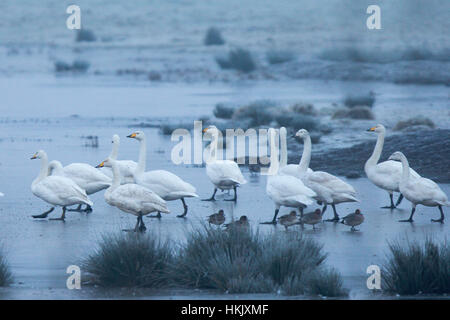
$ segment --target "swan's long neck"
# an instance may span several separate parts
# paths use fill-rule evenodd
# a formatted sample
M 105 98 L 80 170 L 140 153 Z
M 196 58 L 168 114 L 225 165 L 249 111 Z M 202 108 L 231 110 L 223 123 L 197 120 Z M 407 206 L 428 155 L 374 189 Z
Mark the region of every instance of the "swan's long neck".
M 210 145 L 210 160 L 208 161 L 216 161 L 217 159 L 217 151 L 219 143 L 219 134 L 218 130 L 214 130 L 212 134 L 212 139 Z
M 41 157 L 41 165 L 39 173 L 37 177 L 33 182 L 33 184 L 35 184 L 39 182 L 43 179 L 47 177 L 49 173 L 48 162 L 48 158 L 46 154 L 43 154 Z
M 311 156 L 312 144 L 311 139 L 309 135 L 308 135 L 303 139 L 304 141 L 304 146 L 302 156 L 299 165 L 299 172 L 302 173 L 306 173 L 306 172 L 309 167 Z
M 279 160 L 278 149 L 276 145 L 275 134 L 274 130 L 270 130 L 269 133 L 270 153 L 270 166 L 268 171 L 269 179 L 278 173 L 279 165 Z
M 287 147 L 286 134 L 285 130 L 282 130 L 280 129 L 281 151 L 280 160 L 280 168 L 281 168 L 287 165 L 288 156 L 287 153 Z
M 144 172 L 145 172 L 146 166 L 146 141 L 145 137 L 140 140 L 140 147 L 138 165 L 136 171 L 136 173 L 140 174 Z
M 408 182 L 410 174 L 410 170 L 409 163 L 406 157 L 407 156 L 402 155 L 401 157 L 402 169 L 402 183 L 406 184 Z
M 385 132 L 380 132 L 378 135 L 377 141 L 375 147 L 371 156 L 366 162 L 366 166 L 374 166 L 377 164 L 379 160 L 383 149 L 385 136 Z
M 113 178 L 111 186 L 109 188 L 111 191 L 115 189 L 120 185 L 121 181 L 121 177 L 119 168 L 117 163 L 113 158 L 112 165 Z
M 114 141 L 113 143 L 112 150 L 109 157 L 111 159 L 116 160 L 118 156 L 119 143 Z

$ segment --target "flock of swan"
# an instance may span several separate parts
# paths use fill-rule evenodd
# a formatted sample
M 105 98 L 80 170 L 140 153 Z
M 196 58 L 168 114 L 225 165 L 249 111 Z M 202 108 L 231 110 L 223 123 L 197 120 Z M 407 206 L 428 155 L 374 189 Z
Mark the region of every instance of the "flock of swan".
M 93 204 L 88 196 L 106 189 L 104 196 L 106 202 L 124 212 L 134 215 L 137 219 L 135 228 L 130 231 L 146 231 L 142 217 L 154 212 L 159 219 L 162 213 L 169 213 L 167 201 L 181 200 L 184 211 L 177 217 L 185 217 L 189 209 L 184 198 L 198 197 L 196 188 L 176 175 L 166 170 L 156 170 L 146 171 L 146 138 L 144 132 L 138 131 L 126 136 L 138 141 L 140 146 L 138 162 L 130 160 L 117 160 L 120 142 L 118 134 L 112 137 L 112 151 L 108 158 L 95 167 L 85 163 L 73 163 L 64 167 L 59 161 L 54 160 L 49 163 L 47 154 L 42 150 L 35 153 L 31 159 L 40 159 L 41 167 L 38 175 L 31 185 L 32 193 L 52 206 L 49 210 L 39 215 L 34 215 L 33 218 L 47 218 L 57 205 L 62 207 L 62 216 L 51 220 L 64 220 L 66 210 L 91 212 Z M 333 208 L 333 218 L 324 221 L 342 222 L 352 228 L 364 222 L 364 217 L 359 209 L 343 218 L 339 218 L 335 205 L 350 202 L 359 202 L 356 191 L 351 185 L 331 174 L 323 171 L 313 171 L 309 166 L 311 158 L 312 145 L 309 132 L 301 128 L 295 135 L 304 141 L 304 147 L 299 165 L 287 164 L 286 127 L 279 130 L 281 145 L 281 158 L 278 162 L 278 150 L 276 142 L 277 132 L 271 127 L 268 132 L 271 163 L 279 163 L 274 174 L 269 175 L 267 179 L 266 192 L 275 205 L 275 212 L 272 220 L 262 224 L 281 224 L 286 227 L 297 224 L 308 224 L 313 226 L 322 221 L 322 217 L 329 205 Z M 386 128 L 382 125 L 378 125 L 367 130 L 378 134 L 376 145 L 364 168 L 369 180 L 378 187 L 388 192 L 391 204 L 387 208 L 395 209 L 404 197 L 412 203 L 412 210 L 409 219 L 400 221 L 412 222 L 417 204 L 439 208 L 440 218 L 431 221 L 444 223 L 444 215 L 442 207 L 450 205 L 446 194 L 431 180 L 422 177 L 410 167 L 404 153 L 394 152 L 387 161 L 379 162 L 383 147 Z M 211 134 L 211 157 L 206 164 L 206 174 L 214 186 L 213 196 L 202 201 L 214 201 L 218 190 L 224 191 L 233 189 L 234 197 L 226 201 L 237 201 L 237 188 L 247 183 L 236 161 L 216 159 L 219 141 L 219 130 L 214 126 L 209 126 L 202 131 Z M 222 210 L 215 214 L 209 216 L 209 223 L 220 225 L 226 221 Z M 279 209 L 283 206 L 300 210 L 300 217 L 295 210 L 278 218 Z M 304 208 L 316 203 L 324 207 L 309 213 L 304 213 Z M 244 216 L 228 225 L 248 225 L 248 218 Z M 401 193 L 395 205 L 393 200 L 394 192 Z M 77 204 L 77 209 L 66 209 Z

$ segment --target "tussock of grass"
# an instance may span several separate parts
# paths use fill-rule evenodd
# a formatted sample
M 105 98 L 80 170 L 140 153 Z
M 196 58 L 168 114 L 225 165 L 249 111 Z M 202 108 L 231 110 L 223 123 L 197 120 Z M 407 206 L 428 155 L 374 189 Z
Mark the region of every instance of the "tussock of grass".
M 128 287 L 132 286 L 143 287 L 160 287 L 168 283 L 167 271 L 173 262 L 173 255 L 170 246 L 166 243 L 162 243 L 147 235 L 125 233 L 104 236 L 98 247 L 83 263 L 84 268 L 91 276 L 91 280 L 95 283 L 103 286 Z
M 83 42 L 83 41 L 87 42 L 91 42 L 96 41 L 96 37 L 93 31 L 85 29 L 81 29 L 77 31 L 76 39 L 74 39 L 78 42 Z
M 272 51 L 267 52 L 266 56 L 267 60 L 270 64 L 279 64 L 288 62 L 293 60 L 294 56 L 291 52 L 287 51 L 272 50 Z
M 234 120 L 250 120 L 249 126 L 255 126 L 268 125 L 275 117 L 277 104 L 275 102 L 268 100 L 260 100 L 252 102 L 248 105 L 239 108 L 234 112 L 233 117 Z
M 257 65 L 253 57 L 249 51 L 244 49 L 239 48 L 230 51 L 227 56 L 216 57 L 216 61 L 222 69 L 233 69 L 238 70 L 242 72 L 247 73 L 255 70 Z
M 104 286 L 144 286 L 148 287 L 175 286 L 189 288 L 212 289 L 230 293 L 273 293 L 280 290 L 286 294 L 320 294 L 326 296 L 340 296 L 344 292 L 340 275 L 334 271 L 328 271 L 323 266 L 326 256 L 321 246 L 313 240 L 297 235 L 281 235 L 275 234 L 263 236 L 251 229 L 233 228 L 226 231 L 205 225 L 201 228 L 190 232 L 187 236 L 187 241 L 174 250 L 167 244 L 161 244 L 149 236 L 133 235 L 105 236 L 99 247 L 84 263 L 85 268 L 92 276 L 94 282 Z
M 80 60 L 76 60 L 71 64 L 67 63 L 63 61 L 56 61 L 54 65 L 55 67 L 55 71 L 58 72 L 77 72 L 81 73 L 85 72 L 89 69 L 90 65 L 90 63 L 86 61 Z
M 384 290 L 402 295 L 427 294 L 446 294 L 450 293 L 450 247 L 447 243 L 439 244 L 428 238 L 424 243 L 414 242 L 409 242 L 405 245 L 395 242 L 389 243 L 390 253 L 387 260 L 382 269 L 382 286 Z
M 400 131 L 405 129 L 409 129 L 409 128 L 418 126 L 422 128 L 424 126 L 432 129 L 436 128 L 434 122 L 430 119 L 426 117 L 420 116 L 412 118 L 411 118 L 407 120 L 401 121 L 398 122 L 395 126 L 393 130 L 396 131 Z
M 220 30 L 216 29 L 218 28 L 210 27 L 207 31 L 207 32 L 204 39 L 204 44 L 207 45 L 223 45 L 225 42 L 221 34 Z
M 375 119 L 375 117 L 373 113 L 369 107 L 363 106 L 361 107 L 357 106 L 359 107 L 354 107 L 350 109 L 346 108 L 343 108 L 338 110 L 333 114 L 332 119 L 341 119 L 348 118 L 346 119 L 365 120 L 371 120 Z
M 375 101 L 375 97 L 373 93 L 368 93 L 370 94 L 359 96 L 347 96 L 344 100 L 344 105 L 350 108 L 352 108 L 358 106 L 366 106 L 370 108 L 374 105 Z
M 223 119 L 231 119 L 233 115 L 234 111 L 234 108 L 228 106 L 223 103 L 217 103 L 213 112 L 213 113 L 216 118 Z
M 305 129 L 309 131 L 313 131 L 318 127 L 319 121 L 315 118 L 311 116 L 290 112 L 292 113 L 282 113 L 276 116 L 276 120 L 279 126 L 289 127 L 295 129 Z
M 0 287 L 9 285 L 11 283 L 12 279 L 12 275 L 10 271 L 9 266 L 4 255 L 0 249 Z

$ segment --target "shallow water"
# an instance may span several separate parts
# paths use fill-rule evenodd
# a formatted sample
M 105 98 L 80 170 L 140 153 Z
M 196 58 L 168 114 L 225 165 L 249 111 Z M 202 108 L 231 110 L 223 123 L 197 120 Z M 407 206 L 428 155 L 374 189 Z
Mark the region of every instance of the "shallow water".
M 38 149 L 46 149 L 50 159 L 58 159 L 64 164 L 75 162 L 86 162 L 95 166 L 110 153 L 110 138 L 113 133 L 118 133 L 122 138 L 119 158 L 137 159 L 139 143 L 123 138 L 133 130 L 124 125 L 125 121 L 112 121 L 103 119 L 73 118 L 64 118 L 16 121 L 11 118 L 2 127 L 2 140 L 0 144 L 2 152 L 0 189 L 5 195 L 0 201 L 0 227 L 1 241 L 6 251 L 15 278 L 12 288 L 0 290 L 1 298 L 102 298 L 140 298 L 183 297 L 202 298 L 209 297 L 230 299 L 233 295 L 213 295 L 199 291 L 179 292 L 141 292 L 127 291 L 107 292 L 90 288 L 75 293 L 65 289 L 66 275 L 65 271 L 68 265 L 76 264 L 91 251 L 103 234 L 134 226 L 135 218 L 109 206 L 104 202 L 103 192 L 90 196 L 94 203 L 94 212 L 90 214 L 68 212 L 66 222 L 33 219 L 30 215 L 40 213 L 49 208 L 47 204 L 32 195 L 30 185 L 39 171 L 39 163 L 28 159 Z M 342 216 L 359 207 L 367 219 L 358 232 L 350 232 L 348 227 L 341 224 L 323 223 L 315 232 L 308 226 L 303 230 L 294 227 L 287 232 L 302 232 L 323 244 L 325 251 L 329 253 L 328 264 L 341 272 L 346 287 L 351 289 L 350 298 L 375 298 L 366 287 L 366 268 L 372 264 L 380 264 L 387 252 L 387 241 L 413 239 L 423 240 L 428 234 L 442 241 L 450 234 L 449 224 L 430 223 L 430 218 L 438 218 L 437 208 L 418 207 L 413 224 L 396 222 L 409 216 L 409 204 L 404 200 L 400 209 L 392 211 L 378 208 L 388 202 L 388 195 L 374 186 L 366 179 L 346 180 L 357 189 L 361 204 L 339 204 L 338 211 Z M 223 208 L 227 216 L 227 221 L 244 214 L 248 216 L 253 226 L 263 232 L 285 232 L 283 226 L 276 227 L 258 224 L 273 217 L 273 204 L 265 194 L 266 176 L 251 176 L 247 169 L 242 168 L 249 183 L 238 189 L 238 203 L 221 201 L 226 195 L 219 195 L 216 202 L 203 202 L 196 199 L 188 199 L 189 211 L 186 219 L 176 218 L 182 209 L 180 200 L 168 203 L 172 214 L 164 215 L 161 220 L 145 218 L 146 226 L 162 238 L 183 241 L 187 230 L 199 226 L 206 216 Z M 209 197 L 213 189 L 202 167 L 175 166 L 170 160 L 170 151 L 173 145 L 169 137 L 161 136 L 156 128 L 145 129 L 150 147 L 148 151 L 148 169 L 158 168 L 170 170 L 195 186 L 200 197 Z M 85 140 L 80 137 L 96 134 L 100 142 L 98 149 L 84 146 Z M 445 192 L 450 195 L 450 185 L 440 185 Z M 258 298 L 258 295 L 243 295 L 235 298 Z M 58 208 L 51 216 L 55 217 L 61 213 Z M 279 214 L 286 214 L 289 209 L 283 208 Z M 325 215 L 331 218 L 331 207 Z M 269 294 L 263 298 L 279 298 Z

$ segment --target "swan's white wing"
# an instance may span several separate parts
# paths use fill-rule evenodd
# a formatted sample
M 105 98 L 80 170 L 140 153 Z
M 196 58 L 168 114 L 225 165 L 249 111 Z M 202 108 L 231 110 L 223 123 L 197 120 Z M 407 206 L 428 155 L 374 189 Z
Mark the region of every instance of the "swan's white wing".
M 247 182 L 244 177 L 239 167 L 236 162 L 229 160 L 216 160 L 206 165 L 206 171 L 208 176 L 214 184 L 218 185 L 225 181 L 231 181 L 241 185 Z
M 107 196 L 108 203 L 121 209 L 124 211 L 136 214 L 145 214 L 156 211 L 168 213 L 169 211 L 164 200 L 153 192 L 139 185 L 133 184 L 126 184 L 118 187 Z
M 173 200 L 178 199 L 184 197 L 197 197 L 196 191 L 195 187 L 188 183 L 184 181 L 180 178 L 174 174 L 168 171 L 162 170 L 154 170 L 146 172 L 135 177 L 137 183 L 153 191 L 157 194 L 164 199 L 169 200 Z
M 288 201 L 295 199 L 307 205 L 312 204 L 312 197 L 316 197 L 316 193 L 312 190 L 304 185 L 302 181 L 294 177 L 290 176 L 273 176 L 268 178 L 268 183 L 266 189 L 267 193 L 272 200 L 276 202 Z
M 402 166 L 401 162 L 390 160 L 376 164 L 376 166 L 369 168 L 366 173 L 371 181 L 375 183 L 378 186 L 385 189 L 390 190 L 398 191 L 398 187 L 402 176 Z M 419 178 L 420 176 L 417 172 L 410 168 L 410 177 L 414 178 Z
M 418 202 L 424 202 L 433 200 L 439 202 L 445 206 L 448 200 L 446 195 L 435 182 L 429 179 L 420 177 L 421 178 L 410 181 L 407 185 L 407 190 L 404 191 L 407 195 L 407 198 L 411 198 Z
M 318 183 L 326 187 L 331 190 L 335 193 L 346 193 L 352 195 L 356 195 L 356 190 L 350 185 L 337 177 L 326 172 L 320 171 L 316 171 L 307 175 L 307 178 L 311 181 Z
M 32 187 L 33 194 L 47 202 L 56 205 L 66 206 L 70 205 L 83 203 L 85 204 L 92 205 L 92 203 L 87 196 L 84 190 L 83 190 L 74 182 L 70 179 L 65 177 L 59 176 L 48 176 Z

